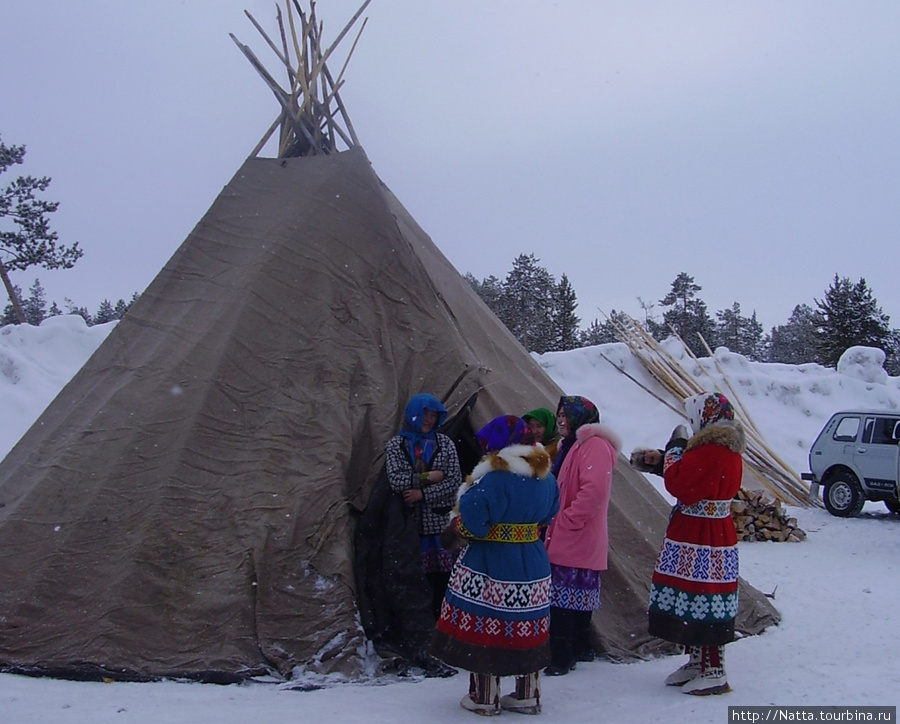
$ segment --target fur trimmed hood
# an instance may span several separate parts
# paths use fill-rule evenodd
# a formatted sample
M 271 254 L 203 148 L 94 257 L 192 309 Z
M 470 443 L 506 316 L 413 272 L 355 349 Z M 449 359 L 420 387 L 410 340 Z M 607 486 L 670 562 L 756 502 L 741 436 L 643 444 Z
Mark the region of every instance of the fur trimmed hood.
M 621 452 L 622 446 L 622 439 L 618 434 L 605 424 L 597 422 L 583 425 L 576 430 L 576 440 L 580 443 L 592 437 L 599 437 L 608 441 L 614 448 L 617 456 Z
M 545 478 L 549 474 L 551 467 L 551 459 L 549 454 L 541 444 L 533 445 L 516 444 L 488 454 L 477 464 L 468 478 L 471 481 L 476 481 L 488 473 L 494 471 L 509 471 L 526 477 Z
M 706 426 L 689 439 L 685 451 L 694 449 L 701 446 L 711 444 L 723 446 L 732 451 L 742 455 L 746 448 L 746 435 L 743 427 L 738 421 L 730 420 L 721 420 Z

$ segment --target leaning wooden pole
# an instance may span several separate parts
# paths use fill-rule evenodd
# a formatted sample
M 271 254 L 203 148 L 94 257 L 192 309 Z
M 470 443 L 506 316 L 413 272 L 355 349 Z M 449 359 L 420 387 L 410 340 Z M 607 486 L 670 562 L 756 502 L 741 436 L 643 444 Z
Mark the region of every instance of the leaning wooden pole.
M 706 349 L 721 380 L 722 391 L 727 393 L 745 427 L 748 443 L 744 457 L 745 469 L 771 494 L 780 502 L 806 507 L 812 504 L 805 488 L 799 481 L 799 476 L 768 446 L 727 375 L 712 351 L 703 339 Z M 630 317 L 608 318 L 612 322 L 615 332 L 647 370 L 650 375 L 682 405 L 684 400 L 709 388 L 688 372 L 683 363 L 672 355 L 637 322 Z M 687 358 L 708 377 L 713 388 L 720 387 L 707 368 L 673 330 L 673 335 L 679 342 Z M 666 404 L 671 409 L 684 416 L 684 410 L 675 405 Z M 647 391 L 645 386 L 617 366 L 619 370 Z M 659 395 L 653 394 L 656 399 L 663 400 Z

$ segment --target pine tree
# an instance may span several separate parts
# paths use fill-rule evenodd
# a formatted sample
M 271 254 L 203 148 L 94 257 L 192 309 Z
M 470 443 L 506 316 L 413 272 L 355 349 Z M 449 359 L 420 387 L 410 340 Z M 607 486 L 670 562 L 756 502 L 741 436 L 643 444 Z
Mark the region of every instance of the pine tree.
M 764 335 L 763 325 L 758 321 L 755 309 L 749 318 L 745 318 L 746 322 L 745 327 L 745 351 L 741 353 L 752 360 L 760 361 L 764 359 L 765 352 Z
M 823 365 L 835 367 L 843 352 L 850 347 L 859 345 L 882 349 L 891 348 L 892 332 L 889 325 L 889 317 L 882 311 L 863 277 L 854 285 L 848 277 L 839 278 L 836 273 L 832 284 L 826 291 L 823 300 L 815 300 L 817 307 L 815 315 L 816 327 L 816 346 L 818 361 Z
M 739 302 L 735 302 L 730 308 L 716 312 L 717 323 L 716 328 L 716 339 L 718 345 L 727 347 L 731 351 L 743 355 L 749 359 L 758 360 L 762 357 L 762 344 L 763 334 L 762 325 L 757 321 L 755 309 L 750 318 L 742 316 Z
M 579 338 L 580 346 L 583 347 L 597 345 L 612 341 L 606 337 L 606 331 L 603 325 L 598 319 L 594 319 L 586 330 L 581 330 Z
M 126 303 L 123 299 L 119 299 L 116 304 L 114 308 L 114 315 L 115 319 L 122 319 L 122 318 L 128 310 L 131 304 Z
M 104 299 L 101 303 L 96 314 L 93 317 L 92 324 L 101 324 L 118 319 L 113 306 L 108 299 Z
M 464 277 L 469 284 L 492 311 L 499 316 L 499 311 L 500 301 L 503 290 L 503 283 L 497 277 L 492 275 L 481 281 L 474 277 L 471 273 L 467 272 Z
M 730 308 L 716 312 L 717 326 L 717 335 L 719 344 L 726 347 L 733 352 L 738 352 L 742 344 L 742 317 L 739 303 L 735 302 Z
M 816 329 L 815 312 L 809 305 L 801 304 L 794 308 L 786 324 L 773 327 L 769 334 L 764 341 L 765 352 L 764 357 L 765 361 L 797 365 L 817 361 L 816 348 Z
M 5 307 L 2 316 L 0 316 L 0 326 L 5 326 L 11 324 L 19 324 L 21 319 L 19 312 L 22 311 L 20 304 L 18 310 L 11 299 L 15 298 L 17 300 L 21 299 L 21 289 L 17 285 L 13 285 L 13 296 L 10 297 L 10 301 Z M 21 315 L 24 316 L 24 311 Z
M 579 325 L 581 320 L 575 313 L 577 306 L 577 300 L 575 292 L 566 275 L 563 274 L 554 291 L 553 328 L 553 338 L 550 348 L 546 351 L 561 351 L 574 349 L 579 346 Z
M 17 230 L 0 229 L 0 275 L 19 322 L 25 322 L 26 318 L 21 302 L 7 272 L 14 270 L 22 271 L 34 265 L 48 269 L 71 268 L 83 254 L 76 243 L 69 247 L 57 243 L 58 235 L 49 228 L 49 215 L 57 210 L 59 204 L 39 198 L 37 194 L 46 191 L 51 181 L 49 177 L 20 176 L 0 192 L 0 219 L 10 218 Z M 25 146 L 7 146 L 0 141 L 0 175 L 11 166 L 23 163 L 25 154 Z
M 616 328 L 616 323 L 620 323 L 627 328 L 631 325 L 625 313 L 613 309 L 609 315 L 608 319 L 601 323 L 596 318 L 587 330 L 581 332 L 580 339 L 581 346 L 590 346 L 617 342 L 621 341 Z
M 663 314 L 663 321 L 667 332 L 670 327 L 696 356 L 705 356 L 707 352 L 698 334 L 702 335 L 711 348 L 715 348 L 717 341 L 715 337 L 715 326 L 707 311 L 706 304 L 695 295 L 703 288 L 694 282 L 694 278 L 681 271 L 672 283 L 670 291 L 660 302 L 661 307 L 668 308 Z
M 547 270 L 540 266 L 539 261 L 534 255 L 521 254 L 513 261 L 513 266 L 503 284 L 503 290 L 498 303 L 498 317 L 527 350 L 539 353 L 546 352 L 553 340 L 553 320 L 555 282 Z
M 900 375 L 900 329 L 893 329 L 891 332 L 891 338 L 888 344 L 889 349 L 885 348 L 886 358 L 884 367 L 890 376 L 896 376 Z
M 47 315 L 49 317 L 58 316 L 62 315 L 62 312 L 55 301 L 53 301 Z
M 22 309 L 27 323 L 38 327 L 42 321 L 47 317 L 45 292 L 38 278 L 33 283 L 29 290 L 29 297 L 22 302 Z

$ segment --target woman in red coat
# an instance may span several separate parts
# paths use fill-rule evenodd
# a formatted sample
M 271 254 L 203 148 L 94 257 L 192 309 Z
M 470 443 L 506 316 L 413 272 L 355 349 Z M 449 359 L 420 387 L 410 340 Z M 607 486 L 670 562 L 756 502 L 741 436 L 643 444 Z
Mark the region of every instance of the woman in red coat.
M 666 679 L 666 685 L 679 685 L 685 693 L 698 695 L 717 694 L 730 691 L 724 668 L 724 644 L 734 639 L 734 623 L 738 608 L 738 556 L 737 539 L 730 506 L 741 485 L 745 433 L 726 397 L 717 393 L 702 393 L 686 400 L 685 406 L 694 433 L 688 440 L 684 426 L 678 427 L 666 447 L 664 466 L 664 478 L 666 490 L 677 499 L 653 573 L 649 611 L 649 630 L 652 635 L 686 646 L 690 660 Z

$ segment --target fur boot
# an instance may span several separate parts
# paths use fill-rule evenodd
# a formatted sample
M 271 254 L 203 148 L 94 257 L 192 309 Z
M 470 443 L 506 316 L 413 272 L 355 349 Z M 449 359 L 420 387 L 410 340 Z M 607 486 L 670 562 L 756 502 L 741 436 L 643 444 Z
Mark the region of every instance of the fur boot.
M 516 677 L 516 688 L 515 692 L 500 698 L 500 705 L 502 709 L 513 712 L 532 715 L 539 714 L 541 710 L 540 697 L 539 672 Z

